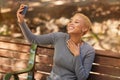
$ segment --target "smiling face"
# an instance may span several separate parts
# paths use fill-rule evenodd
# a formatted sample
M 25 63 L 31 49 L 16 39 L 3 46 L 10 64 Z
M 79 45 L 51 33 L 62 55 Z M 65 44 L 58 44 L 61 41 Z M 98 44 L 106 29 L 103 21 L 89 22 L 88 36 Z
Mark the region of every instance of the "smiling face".
M 73 34 L 80 35 L 84 35 L 89 29 L 88 24 L 87 26 L 88 22 L 87 24 L 86 19 L 89 19 L 87 17 L 82 14 L 78 13 L 76 13 L 70 20 L 70 21 L 67 26 L 67 30 L 68 34 Z

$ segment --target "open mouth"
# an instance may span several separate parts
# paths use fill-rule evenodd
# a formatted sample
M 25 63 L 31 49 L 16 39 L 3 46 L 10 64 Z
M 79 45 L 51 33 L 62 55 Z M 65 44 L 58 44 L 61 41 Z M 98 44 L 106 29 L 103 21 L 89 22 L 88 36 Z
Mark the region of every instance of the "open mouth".
M 76 27 L 71 26 L 68 26 L 68 30 L 72 30 Z

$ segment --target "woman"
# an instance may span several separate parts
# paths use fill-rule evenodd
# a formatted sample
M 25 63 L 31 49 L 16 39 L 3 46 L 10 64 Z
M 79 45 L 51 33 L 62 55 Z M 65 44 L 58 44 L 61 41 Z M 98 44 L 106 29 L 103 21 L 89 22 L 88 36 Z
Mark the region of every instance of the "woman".
M 76 13 L 70 20 L 70 21 L 67 26 L 67 33 L 58 32 L 54 33 L 51 33 L 43 35 L 39 35 L 37 36 L 32 33 L 31 32 L 27 25 L 24 21 L 24 15 L 20 14 L 20 12 L 22 12 L 25 5 L 22 4 L 18 10 L 17 12 L 17 16 L 20 27 L 25 37 L 29 42 L 39 44 L 46 45 L 51 44 L 53 45 L 55 49 L 54 56 L 54 63 L 53 68 L 52 68 L 50 76 L 47 77 L 47 80 L 86 80 L 88 77 L 89 73 L 91 69 L 95 54 L 95 50 L 88 44 L 85 42 L 81 40 L 82 36 L 86 34 L 90 28 L 91 24 L 90 20 L 84 15 L 80 13 Z

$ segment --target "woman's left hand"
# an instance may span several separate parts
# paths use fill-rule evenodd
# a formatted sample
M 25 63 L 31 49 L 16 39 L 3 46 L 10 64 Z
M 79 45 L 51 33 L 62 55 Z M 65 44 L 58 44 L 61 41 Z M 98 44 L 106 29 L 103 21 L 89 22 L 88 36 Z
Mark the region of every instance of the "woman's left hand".
M 67 42 L 67 46 L 71 52 L 74 56 L 78 56 L 80 53 L 80 45 L 78 44 L 77 46 L 72 40 L 68 40 Z

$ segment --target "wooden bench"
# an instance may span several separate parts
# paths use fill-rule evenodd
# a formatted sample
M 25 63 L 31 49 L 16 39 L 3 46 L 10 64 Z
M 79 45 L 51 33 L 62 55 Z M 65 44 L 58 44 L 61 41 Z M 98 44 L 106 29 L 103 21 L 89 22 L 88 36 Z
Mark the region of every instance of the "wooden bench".
M 0 38 L 0 58 L 1 62 L 0 67 L 0 80 L 2 80 L 6 73 L 11 73 L 9 72 L 23 70 L 27 68 L 27 64 L 29 60 L 30 54 L 29 52 L 30 48 L 31 45 L 28 43 L 22 40 L 10 39 L 6 40 L 8 39 L 2 40 L 5 38 Z M 89 80 L 120 80 L 120 53 L 116 53 L 109 51 L 96 50 L 96 54 L 94 63 L 93 64 L 92 71 L 91 69 L 90 75 L 88 79 Z M 36 54 L 35 67 L 35 71 L 34 69 L 35 75 L 34 73 L 35 80 L 46 80 L 46 76 L 48 76 L 51 70 L 53 61 L 52 59 L 54 50 L 55 49 L 47 47 L 39 46 L 37 48 Z M 25 73 L 23 74 L 19 74 L 19 76 L 20 80 L 26 80 L 26 79 L 28 75 L 29 74 Z M 5 55 L 6 54 L 8 55 Z

